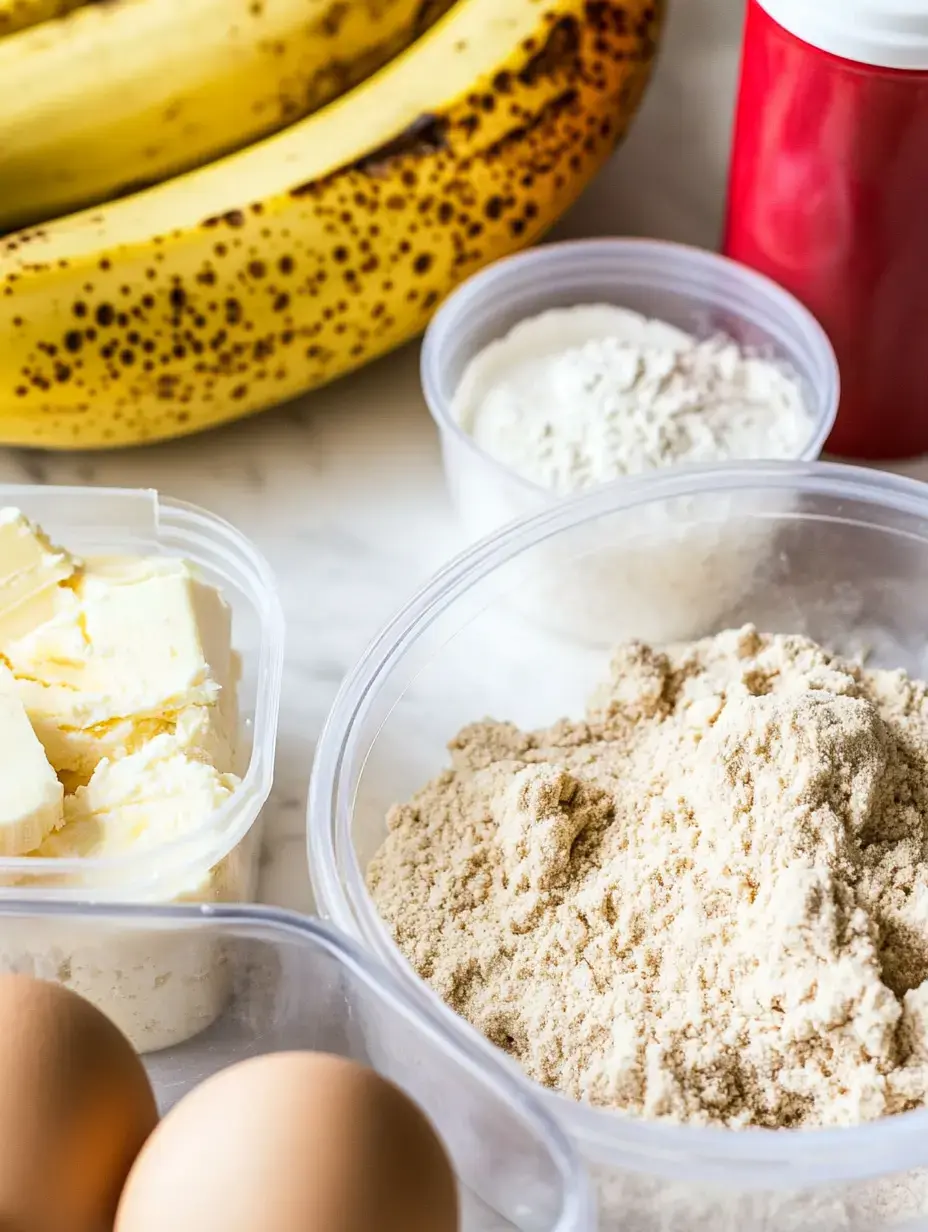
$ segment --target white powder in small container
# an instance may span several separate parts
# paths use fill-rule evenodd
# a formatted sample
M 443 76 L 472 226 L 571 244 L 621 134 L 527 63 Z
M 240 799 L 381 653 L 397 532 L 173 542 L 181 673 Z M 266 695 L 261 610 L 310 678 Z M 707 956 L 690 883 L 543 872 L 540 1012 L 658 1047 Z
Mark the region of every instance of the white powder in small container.
M 817 431 L 800 378 L 781 361 L 755 353 L 720 335 L 702 340 L 668 323 L 607 303 L 553 309 L 524 320 L 478 352 L 466 366 L 451 401 L 451 416 L 481 451 L 458 473 L 457 502 L 472 533 L 485 534 L 556 499 L 606 484 L 679 466 L 762 459 L 799 459 Z M 603 519 L 601 547 L 590 552 L 588 533 L 581 560 L 559 547 L 551 573 L 523 586 L 513 598 L 520 611 L 573 638 L 600 643 L 637 636 L 667 640 L 698 636 L 720 622 L 747 593 L 758 568 L 767 561 L 774 531 L 771 522 L 757 519 L 730 524 L 728 497 L 717 494 L 648 505 Z
M 503 338 L 483 349 L 467 366 L 452 403 L 453 416 L 483 450 L 527 480 L 562 496 L 599 484 L 676 464 L 797 457 L 814 430 L 798 379 L 773 360 L 745 353 L 732 341 L 719 337 L 700 340 L 664 322 L 648 319 L 628 309 L 607 305 L 554 309 L 520 323 Z

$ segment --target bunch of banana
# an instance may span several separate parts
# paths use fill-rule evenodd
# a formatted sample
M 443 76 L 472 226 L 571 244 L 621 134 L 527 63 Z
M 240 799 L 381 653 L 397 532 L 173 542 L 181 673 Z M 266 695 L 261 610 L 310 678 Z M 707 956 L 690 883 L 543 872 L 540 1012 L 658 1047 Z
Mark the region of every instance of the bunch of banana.
M 67 13 L 89 0 L 0 0 L 0 36 L 4 36 L 30 27 Z
M 474 269 L 537 238 L 571 203 L 622 135 L 642 96 L 655 50 L 662 5 L 654 0 L 459 0 L 445 17 L 381 72 L 321 111 L 239 153 L 145 191 L 0 241 L 0 437 L 7 442 L 57 447 L 111 446 L 179 435 L 256 410 L 328 381 L 418 333 L 441 298 Z
M 451 4 L 450 0 L 211 0 L 110 0 L 87 4 L 58 21 L 50 21 L 0 41 L 0 232 L 124 193 L 128 187 L 154 183 L 235 149 L 319 108 L 375 71 L 415 38 Z

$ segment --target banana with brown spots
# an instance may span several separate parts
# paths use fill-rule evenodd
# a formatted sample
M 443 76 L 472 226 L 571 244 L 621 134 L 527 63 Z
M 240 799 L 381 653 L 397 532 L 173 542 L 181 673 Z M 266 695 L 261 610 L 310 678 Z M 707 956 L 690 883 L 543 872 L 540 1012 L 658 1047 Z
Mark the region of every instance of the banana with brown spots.
M 451 0 L 109 0 L 84 7 L 0 42 L 0 232 L 59 215 L 159 181 L 241 147 L 318 109 L 371 74 L 404 48 L 452 4 Z
M 60 448 L 113 446 L 185 434 L 257 410 L 324 383 L 417 334 L 443 296 L 475 269 L 536 239 L 574 200 L 624 132 L 646 86 L 662 15 L 662 0 L 460 0 L 443 20 L 379 74 L 325 110 L 241 153 L 143 193 L 0 241 L 0 441 Z

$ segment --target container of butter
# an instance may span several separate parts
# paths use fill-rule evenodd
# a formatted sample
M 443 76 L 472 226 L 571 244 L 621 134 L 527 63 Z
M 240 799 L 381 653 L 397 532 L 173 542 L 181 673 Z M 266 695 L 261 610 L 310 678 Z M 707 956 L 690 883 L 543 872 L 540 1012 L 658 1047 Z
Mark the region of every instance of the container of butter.
M 260 839 L 257 822 L 271 788 L 283 657 L 283 616 L 270 568 L 255 547 L 232 526 L 202 510 L 148 491 L 0 485 L 0 898 L 148 903 L 246 901 L 255 896 Z M 225 1003 L 228 976 L 221 951 L 207 938 L 192 944 L 167 935 L 158 945 L 109 932 L 106 947 L 76 943 L 71 931 L 54 921 L 41 929 L 8 930 L 0 950 L 0 969 L 29 971 L 60 980 L 111 1012 L 109 1001 L 118 996 L 120 1024 L 143 1052 L 169 1046 L 209 1025 Z

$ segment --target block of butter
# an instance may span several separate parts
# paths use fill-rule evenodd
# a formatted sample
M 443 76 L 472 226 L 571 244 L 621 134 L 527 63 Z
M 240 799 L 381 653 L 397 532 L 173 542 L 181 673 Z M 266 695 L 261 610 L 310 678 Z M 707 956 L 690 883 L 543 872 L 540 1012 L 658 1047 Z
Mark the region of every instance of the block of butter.
M 10 639 L 26 632 L 54 614 L 60 584 L 73 576 L 81 563 L 66 551 L 51 544 L 44 532 L 29 521 L 17 508 L 0 508 L 0 651 Z
M 113 856 L 129 851 L 150 849 L 192 831 L 229 797 L 240 781 L 234 775 L 224 774 L 178 747 L 171 735 L 158 735 L 135 752 L 115 761 L 104 760 L 98 765 L 89 783 L 64 798 L 64 826 L 48 837 L 35 853 L 42 856 Z
M 13 678 L 5 669 L 0 669 L 0 856 L 15 856 L 30 853 L 63 824 L 63 789 L 30 723 L 23 705 L 16 693 Z
M 171 732 L 208 758 L 229 761 L 234 722 L 235 662 L 231 647 L 231 613 L 218 591 L 198 580 L 184 561 L 169 558 L 89 560 L 57 593 L 54 613 L 36 628 L 6 641 L 1 650 L 17 681 L 17 689 L 34 727 L 51 760 L 70 788 L 87 782 L 98 762 L 131 753 L 155 736 Z M 231 696 L 219 705 L 224 688 Z
M 196 829 L 229 798 L 239 784 L 237 776 L 223 773 L 179 747 L 174 737 L 165 733 L 150 740 L 134 752 L 115 761 L 102 760 L 87 785 L 64 797 L 64 826 L 49 835 L 34 854 L 47 857 L 109 857 L 141 850 L 150 850 Z M 212 870 L 205 871 L 197 882 L 179 888 L 195 898 L 209 897 Z
M 35 714 L 36 728 L 67 792 L 71 793 L 87 783 L 102 759 L 113 760 L 138 751 L 149 741 L 160 735 L 172 735 L 178 748 L 224 772 L 231 772 L 236 768 L 234 743 L 238 717 L 234 679 L 223 687 L 217 706 L 189 705 L 175 712 L 167 711 L 158 717 L 121 719 L 85 728 L 69 727 Z M 31 685 L 21 683 L 17 686 L 24 695 L 31 695 Z

